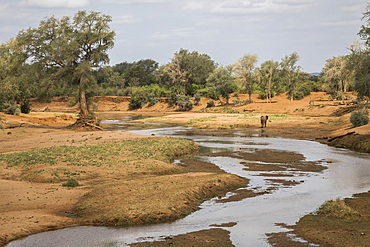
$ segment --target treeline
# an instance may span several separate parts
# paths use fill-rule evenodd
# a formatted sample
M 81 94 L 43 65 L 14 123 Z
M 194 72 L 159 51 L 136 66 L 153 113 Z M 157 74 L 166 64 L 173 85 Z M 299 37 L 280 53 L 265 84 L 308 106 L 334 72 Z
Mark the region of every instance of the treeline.
M 359 35 L 363 42 L 355 42 L 351 47 L 351 53 L 346 56 L 340 56 L 329 59 L 319 75 L 312 75 L 303 71 L 299 64 L 299 55 L 295 52 L 287 55 L 279 61 L 270 60 L 262 62 L 258 67 L 258 56 L 254 54 L 246 54 L 230 65 L 223 66 L 212 60 L 209 55 L 184 49 L 180 49 L 167 64 L 162 65 L 151 59 L 145 59 L 135 62 L 123 62 L 110 67 L 105 65 L 109 60 L 106 51 L 113 47 L 114 33 L 109 27 L 110 17 L 96 12 L 87 13 L 80 10 L 73 19 L 66 17 L 59 20 L 53 17 L 43 20 L 39 27 L 21 31 L 16 38 L 0 45 L 0 110 L 12 113 L 29 111 L 30 107 L 28 101 L 31 97 L 36 97 L 41 101 L 49 101 L 56 96 L 74 96 L 76 100 L 83 103 L 80 109 L 86 105 L 86 98 L 93 96 L 131 96 L 130 108 L 141 108 L 146 103 L 153 105 L 157 102 L 159 97 L 168 97 L 170 104 L 177 104 L 180 110 L 188 110 L 203 97 L 208 97 L 214 100 L 225 99 L 225 103 L 229 103 L 230 95 L 240 93 L 249 94 L 249 100 L 237 103 L 248 104 L 251 100 L 251 94 L 256 93 L 263 99 L 270 103 L 275 95 L 285 93 L 290 100 L 298 100 L 314 91 L 325 91 L 331 94 L 333 99 L 343 99 L 349 91 L 357 91 L 360 99 L 370 96 L 370 30 L 369 4 L 364 15 L 367 25 L 361 27 Z M 195 97 L 195 102 L 190 101 L 190 97 Z

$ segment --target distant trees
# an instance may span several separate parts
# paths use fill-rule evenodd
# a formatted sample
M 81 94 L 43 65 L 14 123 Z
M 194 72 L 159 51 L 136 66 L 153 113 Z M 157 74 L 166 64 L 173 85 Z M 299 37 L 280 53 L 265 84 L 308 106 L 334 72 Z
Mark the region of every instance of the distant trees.
M 298 62 L 299 58 L 298 54 L 294 51 L 293 53 L 284 57 L 281 62 L 282 76 L 282 77 L 286 82 L 286 90 L 287 94 L 293 102 L 295 92 L 297 87 L 298 82 L 299 83 L 301 67 L 296 64 Z
M 224 98 L 226 99 L 226 104 L 228 104 L 229 103 L 230 95 L 232 92 L 236 91 L 237 87 L 235 83 L 233 78 L 230 73 L 227 69 L 221 66 L 213 71 L 209 76 L 207 79 L 207 85 L 209 89 L 209 91 L 213 92 L 214 96 L 219 94 Z
M 257 63 L 258 57 L 256 54 L 247 54 L 242 57 L 236 61 L 233 65 L 233 71 L 235 75 L 236 81 L 238 83 L 242 86 L 246 88 L 246 90 L 249 95 L 249 101 L 251 101 L 251 97 L 253 90 L 253 84 L 255 81 L 253 77 L 254 77 L 254 71 L 256 63 Z
M 184 88 L 184 93 L 192 95 L 195 94 L 198 89 L 203 88 L 210 73 L 214 71 L 216 67 L 216 65 L 209 55 L 205 54 L 200 54 L 196 51 L 190 52 L 184 49 L 180 49 L 180 51 L 174 54 L 174 56 L 169 64 L 166 65 L 164 69 L 164 73 L 167 74 L 173 84 L 178 85 L 182 85 Z
M 343 56 L 338 56 L 327 60 L 325 65 L 323 69 L 323 75 L 329 87 L 329 92 L 333 95 L 337 95 L 341 93 L 346 93 L 349 89 L 352 76 L 352 72 L 348 69 L 347 62 L 347 58 Z
M 273 88 L 279 85 L 277 85 L 279 77 L 278 78 L 279 70 L 279 63 L 275 61 L 271 60 L 269 60 L 263 63 L 262 63 L 260 67 L 257 72 L 259 74 L 257 75 L 260 86 L 265 93 L 265 96 L 266 102 L 271 102 L 271 99 L 273 95 Z

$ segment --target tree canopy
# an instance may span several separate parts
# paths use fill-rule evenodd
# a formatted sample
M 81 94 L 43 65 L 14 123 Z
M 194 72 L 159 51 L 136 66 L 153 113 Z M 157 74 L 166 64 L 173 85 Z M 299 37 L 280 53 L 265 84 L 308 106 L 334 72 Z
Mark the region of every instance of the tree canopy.
M 42 20 L 37 28 L 30 28 L 19 33 L 17 37 L 18 42 L 22 45 L 30 63 L 38 65 L 40 69 L 44 71 L 40 79 L 48 84 L 65 80 L 78 86 L 79 93 L 80 111 L 81 116 L 84 117 L 89 115 L 86 97 L 86 88 L 94 82 L 94 78 L 92 75 L 93 69 L 109 62 L 107 51 L 113 47 L 115 34 L 110 28 L 111 17 L 97 12 L 93 12 L 79 11 L 73 18 L 65 17 L 58 19 L 51 17 Z

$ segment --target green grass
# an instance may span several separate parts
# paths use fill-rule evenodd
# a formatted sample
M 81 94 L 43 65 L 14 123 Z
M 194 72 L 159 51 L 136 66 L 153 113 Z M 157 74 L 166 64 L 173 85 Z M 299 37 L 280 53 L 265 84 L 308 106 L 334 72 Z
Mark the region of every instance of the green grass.
M 9 167 L 28 167 L 38 165 L 40 164 L 51 165 L 63 163 L 69 165 L 88 166 L 105 165 L 132 160 L 140 160 L 143 158 L 152 158 L 160 160 L 166 157 L 164 161 L 168 161 L 181 154 L 183 147 L 188 146 L 190 141 L 184 139 L 168 138 L 143 138 L 143 139 L 119 141 L 116 142 L 85 146 L 57 146 L 16 153 L 2 154 L 0 156 L 0 164 Z M 195 149 L 195 144 L 190 146 Z
M 192 126 L 197 123 L 201 122 L 212 121 L 216 121 L 217 116 L 209 116 L 211 117 L 207 117 L 192 119 L 186 122 L 187 127 L 188 126 Z

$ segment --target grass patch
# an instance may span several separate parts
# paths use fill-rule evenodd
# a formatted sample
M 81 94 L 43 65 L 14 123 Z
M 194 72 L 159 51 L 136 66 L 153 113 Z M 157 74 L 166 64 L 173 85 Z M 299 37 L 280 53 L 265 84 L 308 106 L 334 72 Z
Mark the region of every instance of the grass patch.
M 329 217 L 338 219 L 349 222 L 358 221 L 361 219 L 361 215 L 355 210 L 345 204 L 345 201 L 338 198 L 337 200 L 330 200 L 326 202 L 321 206 L 317 212 L 317 214 L 322 215 Z
M 193 126 L 197 124 L 198 123 L 206 122 L 211 121 L 216 121 L 217 116 L 209 116 L 211 117 L 207 117 L 192 119 L 186 122 L 186 126 Z
M 67 181 L 69 174 L 77 174 L 81 167 L 85 167 L 86 172 L 80 175 L 80 179 L 89 179 L 93 177 L 103 176 L 112 177 L 113 172 L 117 173 L 122 177 L 129 176 L 135 174 L 168 174 L 176 172 L 179 168 L 170 164 L 173 159 L 182 155 L 191 153 L 197 150 L 197 145 L 189 140 L 164 137 L 144 138 L 140 139 L 119 141 L 95 145 L 81 146 L 57 146 L 16 153 L 0 154 L 0 168 L 8 171 L 21 172 L 20 178 L 27 181 L 40 182 L 52 182 Z M 61 173 L 57 171 L 67 170 L 70 173 Z
M 294 228 L 294 232 L 299 236 L 313 243 L 319 244 L 321 246 L 369 246 L 370 240 L 370 192 L 365 192 L 367 193 L 358 194 L 353 198 L 331 200 L 326 202 L 319 208 L 317 212 L 307 215 L 300 219 Z

